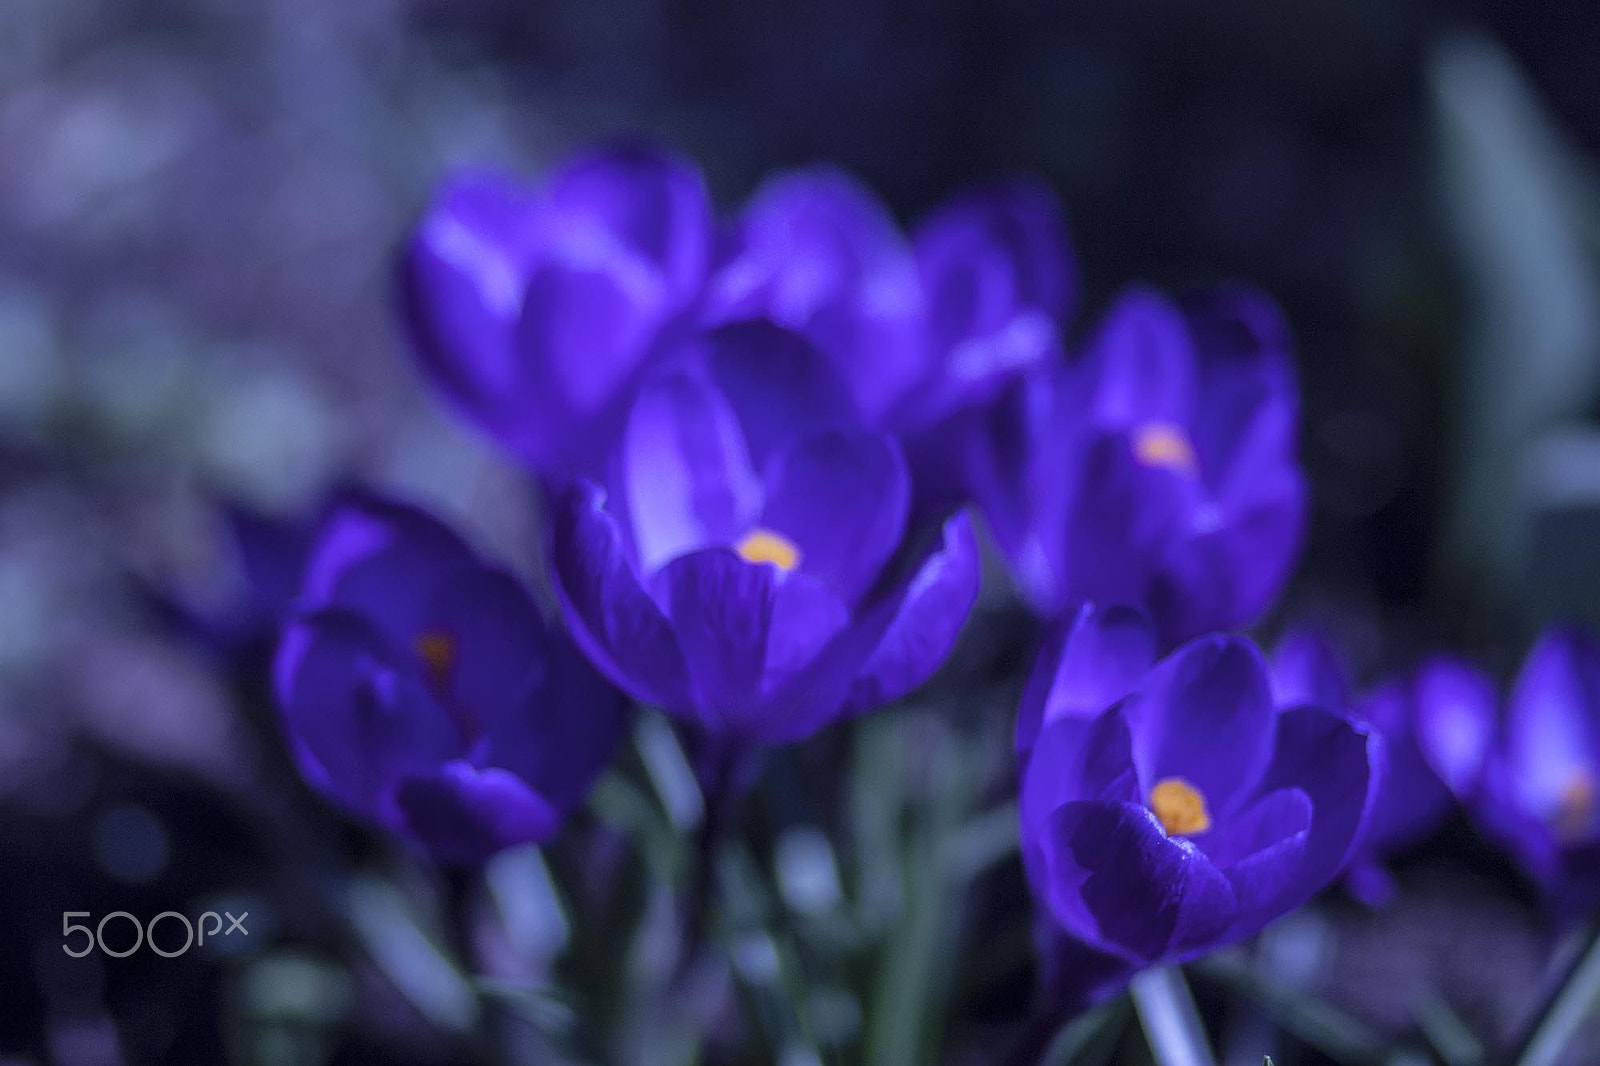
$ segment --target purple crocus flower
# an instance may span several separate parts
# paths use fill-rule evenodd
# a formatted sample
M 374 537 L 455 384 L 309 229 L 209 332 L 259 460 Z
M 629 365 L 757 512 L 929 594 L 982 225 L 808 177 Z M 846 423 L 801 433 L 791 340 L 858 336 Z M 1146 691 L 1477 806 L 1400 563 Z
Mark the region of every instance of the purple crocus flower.
M 1469 806 L 1480 823 L 1548 890 L 1558 907 L 1587 910 L 1600 902 L 1600 647 L 1591 634 L 1569 626 L 1550 629 L 1533 647 L 1512 686 L 1503 717 L 1496 721 L 1492 702 L 1481 697 L 1436 709 L 1435 734 L 1449 738 L 1460 765 L 1469 767 L 1476 757 L 1480 767 L 1475 783 L 1468 779 Z
M 733 228 L 710 287 L 706 309 L 713 322 L 760 315 L 802 332 L 830 359 L 868 421 L 899 436 L 912 469 L 917 515 L 947 514 L 967 500 L 963 461 L 974 418 L 1016 375 L 1059 354 L 1059 323 L 1071 310 L 1077 291 L 1077 274 L 1060 211 L 1049 193 L 1033 182 L 1012 180 L 969 192 L 944 205 L 921 224 L 909 242 L 873 193 L 839 171 L 821 168 L 779 175 L 759 190 Z
M 1022 769 L 1020 815 L 1024 860 L 1045 921 L 1042 942 L 1069 953 L 1094 987 L 1075 986 L 1080 999 L 1101 996 L 1140 967 L 1187 960 L 1248 936 L 1308 900 L 1335 877 L 1361 841 L 1376 793 L 1378 742 L 1372 732 L 1332 707 L 1275 704 L 1267 665 L 1254 645 L 1242 637 L 1210 636 L 1193 641 L 1152 665 L 1157 635 L 1132 609 L 1084 607 L 1064 634 L 1048 645 L 1026 692 L 1017 730 Z M 1071 983 L 1070 967 L 1046 966 Z
M 1309 704 L 1352 709 L 1355 717 L 1376 731 L 1384 743 L 1384 769 L 1365 842 L 1348 870 L 1351 890 L 1371 904 L 1388 901 L 1394 889 L 1381 860 L 1426 838 L 1442 824 L 1455 803 L 1447 780 L 1450 765 L 1449 736 L 1441 731 L 1440 723 L 1463 706 L 1493 706 L 1493 686 L 1476 668 L 1452 656 L 1435 655 L 1356 696 L 1347 665 L 1329 641 L 1310 626 L 1290 630 L 1276 647 L 1273 664 L 1274 691 L 1279 705 Z
M 895 409 L 894 425 L 905 430 L 928 425 L 955 411 L 984 404 L 1020 372 L 1060 357 L 1060 330 L 1075 306 L 1079 279 L 1064 220 L 1054 197 L 1042 186 L 1026 179 L 1014 179 L 970 191 L 942 206 L 917 227 L 913 244 L 926 306 L 926 337 L 935 367 Z
M 512 844 L 549 839 L 606 764 L 623 726 L 624 701 L 557 632 L 547 629 L 523 587 L 508 574 L 485 563 L 451 530 L 418 509 L 392 502 L 352 496 L 330 514 L 315 541 L 302 586 L 298 615 L 284 628 L 274 667 L 275 686 L 291 751 L 307 781 L 345 809 L 418 841 L 442 862 L 471 863 Z
M 431 380 L 469 419 L 542 473 L 562 476 L 589 471 L 608 452 L 632 381 L 673 324 L 690 316 L 703 288 L 713 240 L 711 208 L 699 174 L 688 162 L 658 151 L 630 146 L 579 157 L 560 167 L 536 190 L 496 173 L 463 173 L 445 185 L 420 221 L 402 261 L 403 300 L 413 344 Z
M 834 718 L 891 702 L 924 680 L 949 651 L 976 595 L 979 559 L 966 516 L 950 519 L 930 547 L 908 522 L 909 478 L 896 441 L 862 424 L 852 398 L 826 359 L 799 335 L 756 320 L 711 331 L 668 360 L 641 386 L 607 487 L 582 480 L 553 501 L 552 563 L 557 587 L 574 636 L 598 666 L 627 691 L 712 734 L 754 744 L 800 739 Z
M 927 314 L 924 336 L 932 361 L 924 374 L 890 411 L 887 424 L 901 436 L 912 467 L 919 513 L 946 513 L 970 499 L 968 457 L 981 443 L 984 416 L 1009 386 L 1028 370 L 1060 361 L 1062 327 L 1075 304 L 1079 279 L 1064 220 L 1055 200 L 1041 185 L 1015 178 L 969 192 L 939 208 L 916 229 L 914 244 Z
M 1151 613 L 1165 647 L 1204 632 L 1229 629 L 1252 621 L 1273 601 L 1297 556 L 1306 512 L 1306 483 L 1296 459 L 1297 395 L 1287 351 L 1287 331 L 1277 311 L 1261 296 L 1241 290 L 1225 290 L 1184 308 L 1151 291 L 1136 290 L 1119 299 L 1081 360 L 1042 367 L 1012 389 L 995 409 L 984 445 L 972 451 L 971 483 L 1022 592 L 1041 614 L 1058 615 L 1085 601 L 1139 604 Z
M 1453 806 L 1448 735 L 1441 735 L 1440 720 L 1466 706 L 1493 707 L 1493 684 L 1475 667 L 1453 656 L 1433 655 L 1405 674 L 1381 683 L 1357 703 L 1356 714 L 1379 731 L 1386 743 L 1386 769 L 1380 799 L 1368 840 L 1373 854 L 1391 852 L 1417 842 L 1438 827 Z
M 889 213 L 872 192 L 841 171 L 821 167 L 777 175 L 759 188 L 729 231 L 707 292 L 706 309 L 710 322 L 724 322 L 763 317 L 804 334 L 831 360 L 864 416 L 877 423 L 929 371 L 930 355 L 923 336 L 925 305 L 915 254 Z

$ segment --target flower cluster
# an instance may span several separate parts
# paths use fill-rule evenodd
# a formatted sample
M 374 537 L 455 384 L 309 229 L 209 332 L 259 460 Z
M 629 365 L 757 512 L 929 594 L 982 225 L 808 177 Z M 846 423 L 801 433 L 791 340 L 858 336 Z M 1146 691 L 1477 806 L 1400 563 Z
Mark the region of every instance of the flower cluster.
M 1188 959 L 1249 935 L 1310 898 L 1338 873 L 1361 840 L 1378 796 L 1378 746 L 1371 728 L 1351 720 L 1340 703 L 1274 696 L 1273 676 L 1260 652 L 1245 638 L 1215 635 L 1198 638 L 1157 662 L 1155 628 L 1134 609 L 1085 607 L 1068 628 L 1048 645 L 1026 689 L 1016 735 L 1022 765 L 1020 811 L 1025 864 L 1053 938 L 1118 960 L 1092 967 L 1096 981 L 1152 964 Z M 1063 975 L 1063 994 L 1094 995 L 1078 975 Z
M 1060 212 L 1041 188 L 1018 180 L 970 193 L 938 209 L 907 237 L 869 191 L 835 170 L 806 170 L 773 178 L 732 218 L 719 219 L 696 169 L 668 153 L 632 147 L 577 158 L 532 187 L 496 173 L 455 177 L 421 218 L 402 260 L 404 310 L 421 364 L 443 397 L 532 472 L 544 488 L 547 575 L 564 631 L 547 627 L 526 591 L 435 520 L 403 505 L 356 497 L 329 509 L 277 656 L 276 682 L 292 747 L 308 780 L 346 807 L 417 840 L 445 861 L 472 862 L 507 844 L 547 839 L 608 761 L 629 698 L 664 710 L 693 734 L 747 749 L 802 739 L 834 721 L 894 702 L 928 680 L 954 646 L 979 591 L 979 554 L 968 503 L 986 520 L 1022 597 L 1050 629 L 1016 716 L 1021 847 L 1051 981 L 1066 1000 L 1087 1003 L 1147 966 L 1186 960 L 1253 934 L 1352 870 L 1369 870 L 1434 827 L 1458 798 L 1548 886 L 1593 901 L 1600 821 L 1600 649 L 1563 631 L 1536 647 L 1501 717 L 1491 683 L 1471 665 L 1441 656 L 1358 694 L 1335 650 L 1309 630 L 1286 635 L 1271 660 L 1237 630 L 1271 607 L 1294 565 L 1305 524 L 1308 492 L 1296 455 L 1298 400 L 1285 322 L 1263 295 L 1228 287 L 1182 303 L 1140 288 L 1123 294 L 1081 344 L 1070 333 L 1079 277 Z

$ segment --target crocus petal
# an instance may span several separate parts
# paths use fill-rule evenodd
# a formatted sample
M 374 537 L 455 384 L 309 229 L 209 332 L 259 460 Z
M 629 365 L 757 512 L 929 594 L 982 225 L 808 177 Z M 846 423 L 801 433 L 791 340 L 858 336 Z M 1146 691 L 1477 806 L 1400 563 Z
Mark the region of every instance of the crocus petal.
M 975 416 L 980 422 L 966 453 L 961 477 L 1007 560 L 1020 592 L 1041 613 L 1054 614 L 1069 607 L 1060 588 L 1059 538 L 1066 521 L 1071 480 L 1061 472 L 1072 447 L 1072 420 L 1068 415 L 1066 372 L 1058 370 L 1033 372 L 1010 384 L 991 407 Z
M 1027 762 L 1022 764 L 1019 810 L 1025 853 L 1045 838 L 1044 827 L 1057 809 L 1078 799 L 1138 804 L 1144 802 L 1132 753 L 1132 736 L 1120 708 L 1113 707 L 1095 718 L 1071 717 L 1052 721 L 1039 736 Z
M 1147 617 L 1138 608 L 1118 606 L 1103 607 L 1085 603 L 1067 629 L 1049 640 L 1030 674 L 1020 703 L 1015 746 L 1023 761 L 1042 727 L 1061 717 L 1095 717 L 1128 694 L 1136 687 L 1156 658 L 1156 634 Z
M 1495 684 L 1480 669 L 1453 657 L 1436 656 L 1419 666 L 1415 685 L 1417 742 L 1430 767 L 1458 798 L 1469 798 L 1477 791 L 1497 726 L 1498 700 Z
M 897 600 L 889 600 L 858 609 L 854 617 L 835 631 L 803 668 L 786 676 L 770 669 L 774 638 L 793 641 L 795 636 L 781 637 L 775 632 L 769 638 L 769 696 L 756 714 L 747 715 L 740 724 L 747 735 L 759 743 L 776 744 L 801 740 L 852 710 L 846 703 L 853 683 L 883 638 L 892 621 Z M 779 591 L 777 614 L 782 611 L 797 576 L 792 574 Z
M 789 574 L 780 585 L 768 647 L 768 696 L 758 718 L 749 719 L 743 728 L 756 739 L 769 744 L 805 738 L 830 721 L 878 707 L 904 695 L 931 675 L 953 645 L 977 592 L 979 563 L 975 538 L 966 519 L 959 516 L 946 523 L 941 549 L 926 557 L 914 574 L 860 603 L 848 623 L 831 628 L 845 612 L 831 613 L 806 574 Z M 809 661 L 799 670 L 778 670 L 777 661 L 800 658 L 794 650 L 801 646 Z M 801 592 L 801 609 L 789 609 L 790 600 Z M 816 627 L 809 633 L 798 631 L 802 623 Z M 824 635 L 827 642 L 813 653 L 812 649 Z M 806 600 L 820 601 L 805 610 Z
M 903 536 L 910 499 L 909 480 L 901 453 L 890 437 L 867 432 L 832 432 L 799 440 L 774 457 L 768 479 L 766 506 L 760 524 L 787 537 L 799 549 L 800 569 L 831 584 L 847 602 L 855 603 L 874 583 Z
M 1284 789 L 1299 789 L 1309 800 L 1314 815 L 1293 880 L 1278 896 L 1278 914 L 1305 901 L 1330 882 L 1362 843 L 1377 798 L 1382 769 L 1381 745 L 1374 733 L 1342 716 L 1322 708 L 1304 707 L 1280 712 L 1272 761 L 1260 785 L 1263 793 Z
M 626 399 L 626 387 L 643 368 L 671 308 L 660 278 L 613 241 L 597 235 L 591 243 L 551 245 L 529 274 L 517 330 L 521 380 L 518 388 L 519 432 L 514 442 L 524 454 L 559 473 L 578 462 L 577 446 L 598 447 L 607 442 L 600 432 L 609 431 Z
M 1510 692 L 1506 725 L 1506 762 L 1522 808 L 1538 817 L 1553 815 L 1561 806 L 1563 793 L 1574 780 L 1587 777 L 1592 783 L 1600 766 L 1600 646 L 1575 629 L 1558 627 L 1544 635 L 1530 652 Z
M 1289 631 L 1277 642 L 1272 659 L 1272 676 L 1275 700 L 1279 706 L 1311 704 L 1342 711 L 1350 705 L 1353 686 L 1346 663 L 1328 638 L 1313 626 L 1300 626 Z
M 1085 801 L 1063 805 L 1050 819 L 1051 844 L 1046 849 L 1051 892 L 1047 900 L 1056 919 L 1073 934 L 1139 963 L 1151 964 L 1177 952 L 1204 945 L 1228 926 L 1235 913 L 1234 893 L 1227 880 L 1193 843 L 1168 838 L 1151 812 L 1140 804 Z
M 559 825 L 559 815 L 541 796 L 515 775 L 499 769 L 478 769 L 460 760 L 445 764 L 438 773 L 406 779 L 398 788 L 397 799 L 407 829 L 427 847 L 430 853 L 444 863 L 474 864 L 509 846 L 551 839 Z
M 476 731 L 486 731 L 519 713 L 526 699 L 543 682 L 549 633 L 526 592 L 508 575 L 485 567 L 466 572 L 451 584 L 437 591 L 426 608 L 428 637 L 448 641 L 448 661 L 442 669 L 437 696 L 469 718 Z
M 1368 846 L 1381 854 L 1412 844 L 1434 830 L 1449 811 L 1451 795 L 1432 770 L 1418 746 L 1416 730 L 1417 689 L 1410 678 L 1384 683 L 1362 700 L 1357 710 L 1358 718 L 1375 728 L 1384 741 L 1384 770 L 1367 835 Z
M 828 584 L 807 574 L 791 573 L 775 584 L 775 596 L 772 621 L 769 629 L 763 686 L 768 694 L 782 689 L 808 670 L 830 641 L 851 622 L 851 606 Z
M 512 391 L 520 375 L 514 335 L 526 288 L 528 264 L 538 235 L 540 210 L 537 198 L 504 176 L 469 172 L 448 183 L 430 205 L 407 249 L 402 265 L 402 302 L 409 331 L 423 367 L 445 395 L 469 416 L 487 424 L 491 432 L 508 432 L 511 413 L 501 399 Z
M 810 335 L 839 367 L 863 412 L 874 418 L 924 374 L 928 357 L 916 338 L 923 304 L 913 255 L 885 209 L 868 190 L 841 172 L 822 168 L 785 174 L 762 185 L 742 214 L 737 229 L 735 254 L 716 272 L 709 297 L 714 319 L 725 320 L 763 315 Z
M 428 695 L 419 676 L 397 657 L 385 637 L 358 616 L 342 611 L 323 611 L 291 621 L 285 628 L 273 665 L 274 686 L 290 748 L 307 779 L 352 811 L 393 826 L 392 790 L 405 775 L 424 771 L 463 752 L 463 738 L 449 717 Z
M 434 694 L 473 740 L 469 752 L 476 763 L 510 771 L 522 779 L 553 810 L 562 815 L 581 802 L 613 753 L 624 724 L 625 704 L 620 694 L 600 678 L 562 633 L 548 629 L 521 585 L 502 573 L 485 567 L 456 581 L 434 601 L 430 616 L 434 634 L 449 641 L 450 660 Z
M 701 285 L 708 266 L 713 229 L 712 210 L 700 173 L 690 162 L 672 154 L 636 144 L 607 149 L 572 161 L 553 178 L 548 195 L 555 215 L 570 226 L 583 225 L 610 233 L 655 268 L 678 302 L 686 301 Z
M 352 492 L 333 507 L 322 527 L 306 565 L 299 604 L 304 611 L 336 607 L 356 613 L 378 625 L 397 647 L 407 647 L 426 624 L 427 607 L 436 593 L 478 565 L 472 551 L 453 531 L 420 509 Z
M 1043 999 L 1066 1017 L 1076 1016 L 1122 991 L 1140 967 L 1125 958 L 1090 946 L 1069 933 L 1046 913 L 1037 917 L 1034 923 L 1034 939 L 1040 962 L 1040 981 Z
M 611 755 L 623 727 L 625 704 L 620 694 L 601 679 L 561 632 L 548 628 L 523 586 L 504 572 L 485 566 L 467 572 L 437 593 L 428 608 L 428 638 L 445 640 L 448 648 L 439 676 L 428 678 L 430 692 L 469 738 L 469 754 L 478 764 L 510 771 L 540 794 L 541 801 L 561 815 L 580 802 Z
M 1240 287 L 1227 287 L 1188 304 L 1188 321 L 1200 358 L 1200 397 L 1193 428 L 1196 447 L 1220 494 L 1226 498 L 1249 493 L 1251 484 L 1261 480 L 1259 464 L 1284 461 L 1293 456 L 1298 420 L 1298 395 L 1291 361 L 1289 328 L 1275 305 L 1263 294 Z
M 802 335 L 765 320 L 741 322 L 710 331 L 700 341 L 710 373 L 738 421 L 754 465 L 760 472 L 782 444 L 827 431 L 857 427 L 862 421 L 846 384 L 833 364 Z
M 1186 644 L 1158 665 L 1126 705 L 1142 782 L 1147 788 L 1166 778 L 1181 778 L 1203 795 L 1214 820 L 1221 821 L 1250 795 L 1272 756 L 1277 719 L 1265 665 L 1254 645 L 1244 638 L 1213 636 Z
M 1235 890 L 1241 918 L 1255 928 L 1250 918 L 1260 916 L 1262 923 L 1284 912 L 1277 904 L 1281 896 L 1295 887 L 1314 814 L 1308 795 L 1300 789 L 1288 788 L 1273 790 L 1251 802 L 1199 841 L 1209 858 L 1220 868 Z
M 979 550 L 969 517 L 961 513 L 945 521 L 940 548 L 928 557 L 911 577 L 879 642 L 852 682 L 843 713 L 854 714 L 885 705 L 905 696 L 929 678 L 953 648 L 978 594 L 981 566 Z
M 1011 377 L 1059 354 L 1059 321 L 1064 319 L 1076 295 L 1077 278 L 1060 213 L 1048 191 L 1035 183 L 1017 180 L 967 194 L 940 209 L 919 228 L 914 243 L 929 315 L 929 342 L 941 359 L 924 384 L 892 417 L 898 429 L 913 430 L 926 427 L 965 407 L 988 402 Z
M 629 419 L 621 465 L 633 535 L 642 571 L 652 573 L 681 554 L 709 545 L 734 543 L 760 512 L 761 490 L 733 413 L 720 392 L 695 369 L 686 367 L 655 374 L 641 387 Z
M 524 702 L 520 712 L 488 726 L 482 762 L 512 771 L 529 783 L 556 812 L 563 816 L 581 804 L 613 755 L 626 727 L 629 703 L 616 688 L 602 678 L 560 631 L 551 631 L 546 642 L 546 667 L 537 686 Z
M 1160 562 L 1147 603 L 1166 641 L 1176 642 L 1200 633 L 1248 625 L 1270 606 L 1292 571 L 1303 540 L 1307 506 L 1304 478 L 1296 468 L 1281 466 L 1277 485 L 1259 487 L 1263 497 L 1248 511 L 1233 516 L 1198 510 L 1193 535 L 1172 539 Z M 1205 528 L 1214 519 L 1217 528 Z
M 728 728 L 760 708 L 769 634 L 776 596 L 777 571 L 770 565 L 749 563 L 727 548 L 708 548 L 677 558 L 665 567 L 657 580 L 693 686 L 693 706 L 712 730 Z
M 1064 587 L 1072 599 L 1111 603 L 1144 603 L 1150 598 L 1149 583 L 1162 546 L 1180 532 L 1195 503 L 1196 485 L 1184 473 L 1139 463 L 1125 434 L 1098 435 L 1086 448 L 1065 526 L 1064 549 L 1057 565 L 1065 565 Z
M 555 586 L 571 634 L 586 656 L 611 680 L 638 699 L 663 706 L 684 706 L 688 699 L 688 678 L 682 652 L 663 612 L 641 586 L 628 559 L 616 520 L 605 510 L 605 493 L 590 482 L 579 481 L 556 495 L 551 506 L 551 565 Z
M 919 227 L 913 241 L 933 323 L 935 343 L 951 345 L 967 338 L 987 335 L 1004 328 L 1019 312 L 1036 311 L 1050 319 L 1065 320 L 1077 295 L 1078 279 L 1063 218 L 1053 197 L 1042 185 L 1021 178 L 965 194 L 940 208 Z
M 1194 409 L 1198 385 L 1195 350 L 1184 318 L 1177 305 L 1151 290 L 1134 289 L 1121 296 L 1107 314 L 1088 351 L 1088 365 L 1093 383 L 1093 411 L 1100 425 L 1126 427 L 1149 423 L 1164 423 L 1186 428 Z

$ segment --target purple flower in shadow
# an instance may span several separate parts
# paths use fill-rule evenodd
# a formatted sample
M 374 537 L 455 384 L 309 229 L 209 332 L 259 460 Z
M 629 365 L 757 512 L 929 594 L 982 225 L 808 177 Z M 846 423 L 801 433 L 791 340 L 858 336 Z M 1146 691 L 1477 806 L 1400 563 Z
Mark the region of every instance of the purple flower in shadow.
M 818 168 L 781 174 L 760 188 L 728 233 L 708 292 L 707 313 L 713 323 L 760 315 L 801 332 L 829 359 L 868 421 L 899 436 L 912 472 L 917 515 L 949 514 L 967 499 L 964 454 L 977 417 L 1017 375 L 1060 354 L 1059 325 L 1071 311 L 1077 291 L 1077 271 L 1059 209 L 1045 188 L 1022 179 L 999 183 L 956 197 L 925 220 L 909 241 L 871 191 L 837 169 Z
M 1388 677 L 1357 697 L 1346 663 L 1329 641 L 1312 627 L 1289 630 L 1276 647 L 1273 662 L 1274 691 L 1279 705 L 1307 704 L 1351 709 L 1355 717 L 1380 734 L 1384 743 L 1384 769 L 1365 842 L 1348 870 L 1350 889 L 1370 904 L 1388 902 L 1394 888 L 1381 864 L 1384 858 L 1419 842 L 1440 827 L 1455 803 L 1446 778 L 1450 768 L 1449 737 L 1440 728 L 1457 707 L 1476 705 L 1493 707 L 1492 684 L 1475 668 L 1454 656 L 1432 655 L 1410 670 Z
M 779 174 L 760 187 L 727 232 L 707 293 L 706 313 L 711 323 L 763 317 L 805 335 L 833 364 L 862 413 L 880 425 L 890 408 L 928 372 L 930 358 L 924 335 L 925 302 L 914 251 L 887 210 L 871 191 L 838 169 L 819 167 Z
M 1025 866 L 1041 910 L 1041 943 L 1066 954 L 1044 966 L 1061 981 L 1056 997 L 1080 1003 L 1107 994 L 1139 968 L 1190 959 L 1247 937 L 1310 899 L 1336 876 L 1361 842 L 1376 795 L 1380 743 L 1370 731 L 1333 707 L 1276 704 L 1268 668 L 1257 648 L 1243 637 L 1210 636 L 1195 640 L 1153 664 L 1156 636 L 1133 609 L 1086 607 L 1046 649 L 1026 690 L 1017 730 L 1021 777 L 1020 821 Z
M 1544 887 L 1559 910 L 1581 911 L 1600 903 L 1600 646 L 1590 633 L 1570 627 L 1549 629 L 1531 650 L 1511 688 L 1503 714 L 1497 716 L 1492 696 L 1481 688 L 1462 699 L 1430 709 L 1429 733 L 1454 770 L 1451 775 L 1475 819 Z
M 1225 290 L 1183 308 L 1152 292 L 1137 289 L 1118 300 L 1080 360 L 1043 365 L 1017 383 L 993 409 L 988 430 L 969 454 L 969 481 L 1023 594 L 1042 615 L 1061 615 L 1083 602 L 1138 604 L 1151 614 L 1165 648 L 1201 633 L 1248 624 L 1269 606 L 1287 578 L 1300 546 L 1307 505 L 1305 479 L 1296 458 L 1297 400 L 1284 321 L 1267 299 L 1245 290 Z
M 475 424 L 538 471 L 559 477 L 592 472 L 610 449 L 632 383 L 671 326 L 689 317 L 702 292 L 714 237 L 711 208 L 698 171 L 686 161 L 654 149 L 624 147 L 578 157 L 563 164 L 536 190 L 496 173 L 459 173 L 441 189 L 415 229 L 402 261 L 402 302 L 415 350 L 433 384 Z
M 306 568 L 297 613 L 284 627 L 274 666 L 274 682 L 290 749 L 307 782 L 345 809 L 419 842 L 441 862 L 472 864 L 509 845 L 550 839 L 608 761 L 624 725 L 624 698 L 601 679 L 561 634 L 547 628 L 523 587 L 508 574 L 485 563 L 450 529 L 417 508 L 353 495 L 334 508 L 319 531 Z
M 551 557 L 557 589 L 574 636 L 597 665 L 624 689 L 709 733 L 757 744 L 802 738 L 833 719 L 891 702 L 924 681 L 950 651 L 977 592 L 979 558 L 965 515 L 925 532 L 907 523 L 911 485 L 895 439 L 866 426 L 833 367 L 802 337 L 767 322 L 750 321 L 714 330 L 685 344 L 640 386 L 606 485 L 580 480 L 553 500 Z

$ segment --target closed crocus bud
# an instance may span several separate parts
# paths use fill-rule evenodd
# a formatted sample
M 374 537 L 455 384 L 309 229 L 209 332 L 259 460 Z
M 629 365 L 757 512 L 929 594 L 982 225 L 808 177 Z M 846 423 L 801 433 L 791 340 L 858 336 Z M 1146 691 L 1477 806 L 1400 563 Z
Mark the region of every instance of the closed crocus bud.
M 700 176 L 689 163 L 659 151 L 631 146 L 584 156 L 564 164 L 536 188 L 498 173 L 462 173 L 446 183 L 420 220 L 402 259 L 403 303 L 415 349 L 432 383 L 471 421 L 540 472 L 560 478 L 589 471 L 606 454 L 625 408 L 627 389 L 673 323 L 690 314 L 703 289 L 713 236 L 711 209 Z
M 707 333 L 641 386 L 608 487 L 582 481 L 554 501 L 551 555 L 555 581 L 570 627 L 581 646 L 618 685 L 702 731 L 752 745 L 803 738 L 834 718 L 891 702 L 924 680 L 948 653 L 977 593 L 978 562 L 974 536 L 964 515 L 947 521 L 933 546 L 907 524 L 910 485 L 894 439 L 864 426 L 830 363 L 799 336 L 766 322 L 748 322 Z
M 1074 969 L 1092 976 L 1092 989 L 1057 989 L 1062 997 L 1081 1001 L 1103 995 L 1140 968 L 1190 959 L 1249 936 L 1310 899 L 1337 875 L 1361 841 L 1375 795 L 1379 743 L 1369 730 L 1335 709 L 1306 704 L 1278 707 L 1267 667 L 1256 647 L 1244 638 L 1212 636 L 1190 642 L 1128 681 L 1135 665 L 1154 645 L 1153 633 L 1139 639 L 1132 615 L 1090 608 L 1042 657 L 1040 667 L 1052 680 L 1030 684 L 1018 722 L 1037 723 L 1037 737 L 1024 748 L 1020 809 L 1024 860 L 1042 915 L 1041 941 L 1074 961 L 1044 968 L 1070 986 Z
M 1484 758 L 1479 782 L 1469 804 L 1476 817 L 1548 891 L 1555 904 L 1563 910 L 1586 911 L 1600 903 L 1600 647 L 1589 632 L 1560 626 L 1547 632 L 1531 650 L 1511 689 L 1504 716 L 1481 747 Z M 1474 737 L 1484 734 L 1459 720 L 1464 716 L 1493 713 L 1481 698 L 1455 708 L 1458 748 L 1472 750 Z
M 1252 621 L 1275 599 L 1298 553 L 1306 511 L 1305 479 L 1296 458 L 1297 400 L 1283 321 L 1265 298 L 1243 291 L 1220 292 L 1185 309 L 1152 292 L 1135 291 L 1116 303 L 1082 359 L 1065 366 L 1048 365 L 1023 380 L 996 406 L 985 442 L 973 453 L 972 485 L 1022 592 L 1040 614 L 1057 615 L 1084 601 L 1138 604 L 1149 612 L 1166 647 L 1203 632 L 1233 628 Z
M 511 576 L 483 562 L 456 534 L 420 509 L 354 495 L 332 510 L 315 539 L 296 615 L 284 628 L 274 667 L 275 688 L 290 749 L 308 783 L 347 810 L 416 841 L 443 863 L 474 863 L 510 845 L 549 839 L 605 766 L 624 726 L 624 699 L 598 676 L 562 635 L 546 627 L 524 589 Z
M 867 419 L 881 425 L 890 409 L 923 380 L 932 362 L 923 334 L 925 305 L 914 252 L 889 213 L 872 192 L 841 171 L 820 167 L 778 175 L 759 188 L 730 229 L 707 295 L 707 312 L 714 323 L 762 317 L 804 334 L 831 363 Z
M 914 247 L 927 310 L 927 339 L 934 363 L 913 402 L 906 405 L 901 417 L 916 424 L 987 400 L 1017 372 L 1059 356 L 1059 327 L 1070 314 L 1077 297 L 1078 275 L 1062 214 L 1047 189 L 1028 180 L 1015 179 L 965 193 L 939 208 L 916 229 Z

